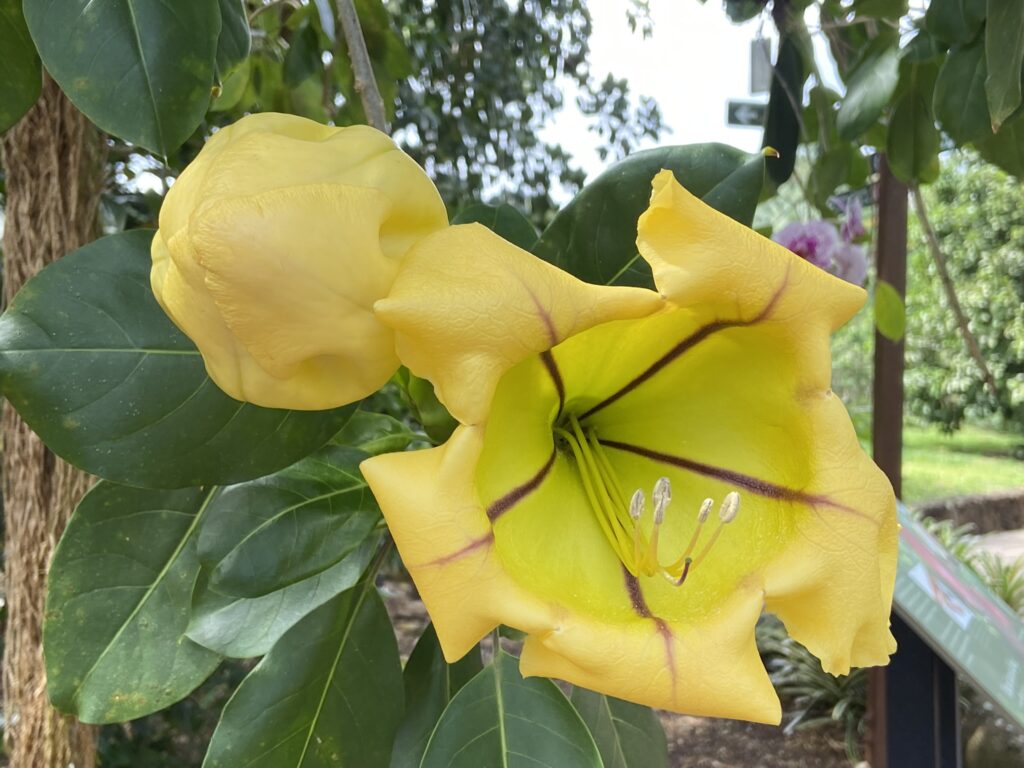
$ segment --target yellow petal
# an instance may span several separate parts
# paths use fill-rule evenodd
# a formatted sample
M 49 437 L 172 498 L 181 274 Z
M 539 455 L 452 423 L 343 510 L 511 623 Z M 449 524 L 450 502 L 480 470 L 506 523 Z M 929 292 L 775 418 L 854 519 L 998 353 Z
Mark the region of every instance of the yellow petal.
M 461 423 L 478 424 L 484 421 L 495 387 L 502 374 L 517 363 L 585 329 L 610 320 L 644 316 L 660 310 L 664 303 L 656 294 L 642 289 L 605 287 L 586 284 L 509 243 L 478 224 L 450 227 L 419 242 L 409 253 L 389 296 L 376 305 L 377 314 L 395 330 L 397 355 L 415 374 L 432 382 L 439 398 Z
M 205 285 L 228 329 L 261 367 L 264 375 L 243 380 L 241 393 L 229 393 L 260 405 L 321 409 L 360 399 L 381 387 L 398 367 L 391 331 L 374 317 L 372 304 L 389 289 L 398 265 L 382 253 L 376 228 L 367 223 L 386 219 L 391 203 L 378 191 L 339 185 L 311 185 L 221 200 L 194 217 L 190 230 L 193 259 L 205 270 Z M 193 337 L 203 351 L 203 328 Z M 285 380 L 290 390 L 282 399 Z
M 554 607 L 519 587 L 507 574 L 494 550 L 492 529 L 472 483 L 482 444 L 482 429 L 459 427 L 445 445 L 428 450 L 380 455 L 362 462 L 360 468 L 380 506 L 398 549 L 430 615 L 446 658 L 452 663 L 463 656 L 489 631 L 501 622 L 528 631 L 547 630 L 556 623 Z
M 777 725 L 781 719 L 781 705 L 761 661 L 754 638 L 754 628 L 763 606 L 760 593 L 753 590 L 734 594 L 715 616 L 698 625 L 666 622 L 655 617 L 614 625 L 575 615 L 565 617 L 559 627 L 547 633 L 528 635 L 523 648 L 520 665 L 523 674 L 558 678 L 589 689 L 661 709 L 703 716 L 734 718 Z
M 650 206 L 638 221 L 638 250 L 651 266 L 656 284 L 663 295 L 681 307 L 717 308 L 731 316 L 754 317 L 771 303 L 780 286 L 785 285 L 784 295 L 773 305 L 776 318 L 791 318 L 798 322 L 815 322 L 822 317 L 832 332 L 843 324 L 864 304 L 864 291 L 795 256 L 786 249 L 710 207 L 681 186 L 670 171 L 663 170 L 654 179 Z
M 230 396 L 268 407 L 322 410 L 358 400 L 380 387 L 398 367 L 393 334 L 372 315 L 372 303 L 387 294 L 400 262 L 414 242 L 448 224 L 443 202 L 424 172 L 385 135 L 365 126 L 334 128 L 289 115 L 254 114 L 216 133 L 173 186 L 161 211 L 160 229 L 154 241 L 151 281 L 157 300 L 172 319 L 198 345 L 212 379 Z

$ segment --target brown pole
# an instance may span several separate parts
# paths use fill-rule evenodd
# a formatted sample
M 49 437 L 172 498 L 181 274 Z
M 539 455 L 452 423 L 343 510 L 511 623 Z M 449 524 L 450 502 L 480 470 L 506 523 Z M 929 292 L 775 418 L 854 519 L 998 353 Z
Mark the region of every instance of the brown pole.
M 904 369 L 904 343 L 891 341 L 875 331 L 872 430 L 873 458 L 888 477 L 898 498 L 902 495 L 901 468 L 904 397 L 903 377 Z M 906 292 L 907 254 L 908 187 L 892 175 L 884 155 L 880 155 L 880 170 L 877 191 L 877 254 L 876 261 L 877 279 L 889 283 L 903 299 Z M 888 765 L 887 751 L 888 737 L 886 725 L 886 669 L 882 667 L 871 668 L 869 676 L 867 716 L 867 756 L 872 768 L 900 768 Z

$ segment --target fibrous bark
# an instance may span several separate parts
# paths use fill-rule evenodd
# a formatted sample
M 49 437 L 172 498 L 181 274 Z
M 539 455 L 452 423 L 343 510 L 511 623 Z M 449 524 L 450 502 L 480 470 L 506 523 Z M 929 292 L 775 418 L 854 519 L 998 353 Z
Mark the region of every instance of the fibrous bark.
M 55 546 L 74 507 L 90 483 L 88 477 L 55 457 L 6 402 L 2 413 L 5 585 L 7 612 L 3 666 L 3 703 L 6 745 L 11 768 L 89 768 L 95 767 L 95 732 L 58 713 L 48 704 L 42 643 L 46 574 Z M 7 177 L 3 244 L 4 296 L 6 304 L 29 278 L 54 260 L 92 240 L 97 234 L 97 209 L 103 181 L 103 142 L 95 128 L 75 109 L 51 79 L 47 78 L 39 102 L 0 139 L 0 157 Z

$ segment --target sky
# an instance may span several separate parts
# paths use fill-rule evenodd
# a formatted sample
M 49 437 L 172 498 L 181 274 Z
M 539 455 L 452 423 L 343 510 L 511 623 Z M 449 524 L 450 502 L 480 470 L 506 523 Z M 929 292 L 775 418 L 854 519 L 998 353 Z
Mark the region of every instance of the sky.
M 766 37 L 774 32 L 770 21 L 755 20 L 739 25 L 730 22 L 719 0 L 709 0 L 704 6 L 696 0 L 650 0 L 653 33 L 648 40 L 630 30 L 626 17 L 626 0 L 590 0 L 588 4 L 593 20 L 590 61 L 593 78 L 602 81 L 608 72 L 627 79 L 633 94 L 656 98 L 661 110 L 664 125 L 671 129 L 657 142 L 648 139 L 641 149 L 652 145 L 716 141 L 728 143 L 748 151 L 755 151 L 761 144 L 761 128 L 726 126 L 726 102 L 731 99 L 767 101 L 767 94 L 750 95 L 750 43 L 762 31 Z M 593 177 L 606 165 L 597 155 L 598 136 L 587 130 L 588 122 L 575 107 L 575 92 L 566 88 L 566 108 L 544 132 L 544 137 L 571 149 L 577 163 Z

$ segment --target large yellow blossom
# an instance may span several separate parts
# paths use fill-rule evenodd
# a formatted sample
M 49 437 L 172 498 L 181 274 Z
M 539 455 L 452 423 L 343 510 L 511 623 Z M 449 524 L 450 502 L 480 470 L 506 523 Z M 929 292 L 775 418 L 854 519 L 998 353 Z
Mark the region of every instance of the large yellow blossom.
M 297 116 L 268 113 L 249 116 L 216 133 L 170 189 L 160 213 L 160 227 L 153 241 L 151 281 L 155 296 L 168 315 L 199 347 L 211 378 L 229 395 L 267 407 L 324 409 L 355 401 L 380 388 L 398 367 L 392 332 L 373 315 L 372 304 L 387 294 L 403 256 L 418 239 L 447 225 L 445 206 L 425 173 L 384 134 L 366 126 L 331 128 Z
M 660 291 L 587 286 L 474 225 L 448 228 L 414 245 L 388 297 L 376 305 L 377 314 L 395 330 L 398 355 L 413 372 L 432 381 L 440 398 L 461 424 L 447 443 L 434 449 L 375 457 L 361 465 L 430 614 L 447 658 L 455 661 L 500 622 L 527 632 L 521 660 L 523 673 L 555 677 L 636 702 L 692 713 L 778 723 L 781 709 L 754 644 L 754 625 L 764 608 L 775 613 L 833 674 L 886 662 L 895 647 L 888 626 L 897 553 L 896 501 L 885 477 L 862 452 L 844 407 L 830 389 L 829 336 L 862 305 L 863 291 L 812 266 L 701 203 L 664 171 L 656 177 L 650 207 L 639 221 L 638 245 Z

